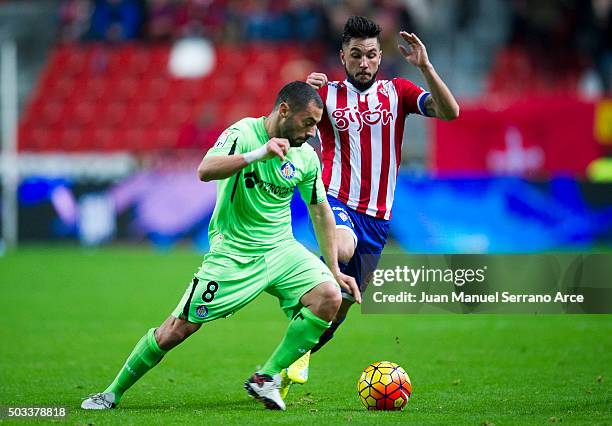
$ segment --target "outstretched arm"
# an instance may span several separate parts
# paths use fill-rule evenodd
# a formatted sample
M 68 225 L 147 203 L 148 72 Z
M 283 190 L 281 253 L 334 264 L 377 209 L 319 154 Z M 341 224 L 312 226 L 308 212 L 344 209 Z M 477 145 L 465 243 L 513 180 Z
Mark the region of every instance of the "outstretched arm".
M 266 144 L 255 150 L 244 154 L 236 155 L 225 155 L 204 157 L 197 169 L 199 179 L 203 181 L 207 181 L 224 179 L 231 176 L 251 163 L 257 161 L 272 158 L 276 156 L 283 160 L 289 149 L 289 143 L 287 139 L 279 138 L 272 138 Z
M 339 268 L 337 258 L 336 233 L 335 223 L 332 211 L 327 201 L 317 204 L 312 204 L 308 205 L 309 213 L 314 226 L 316 237 L 324 259 L 327 265 L 334 276 L 338 284 L 352 295 L 355 299 L 357 303 L 361 303 L 361 295 L 355 280 L 353 277 L 343 274 Z
M 402 45 L 398 45 L 399 50 L 407 61 L 418 68 L 424 76 L 431 94 L 425 101 L 425 108 L 427 115 L 439 118 L 443 120 L 451 120 L 456 119 L 459 115 L 459 106 L 451 92 L 438 74 L 429 60 L 425 46 L 415 34 L 401 31 L 400 36 L 408 43 L 410 50 Z

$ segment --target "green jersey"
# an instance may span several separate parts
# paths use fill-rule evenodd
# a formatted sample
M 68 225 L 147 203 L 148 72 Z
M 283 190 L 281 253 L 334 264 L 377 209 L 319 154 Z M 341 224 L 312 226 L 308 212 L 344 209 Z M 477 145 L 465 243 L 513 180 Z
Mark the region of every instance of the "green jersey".
M 320 162 L 312 146 L 305 144 L 300 147 L 291 147 L 283 160 L 277 157 L 252 163 L 231 177 L 218 181 L 216 205 L 209 226 L 209 240 L 212 248 L 213 244 L 221 243 L 224 251 L 237 254 L 261 253 L 273 249 L 288 240 L 294 240 L 292 232 L 290 204 L 296 185 L 304 202 L 308 204 L 319 204 L 326 201 L 325 190 L 321 179 Z M 270 138 L 264 126 L 265 117 L 242 119 L 225 130 L 205 156 L 237 155 L 252 151 L 267 143 Z

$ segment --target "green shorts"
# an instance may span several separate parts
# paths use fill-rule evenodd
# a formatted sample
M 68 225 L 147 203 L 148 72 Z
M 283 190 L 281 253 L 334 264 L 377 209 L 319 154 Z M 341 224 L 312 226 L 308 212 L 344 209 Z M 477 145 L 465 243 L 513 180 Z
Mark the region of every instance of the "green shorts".
M 301 307 L 300 298 L 307 292 L 319 284 L 325 282 L 336 282 L 328 267 L 317 257 L 296 241 L 290 241 L 264 254 L 246 256 L 222 253 L 218 250 L 213 250 L 204 256 L 204 261 L 188 287 L 180 302 L 171 315 L 177 318 L 182 318 L 194 323 L 202 323 L 229 316 L 248 304 L 264 291 L 278 298 L 281 307 L 287 316 L 292 318 Z

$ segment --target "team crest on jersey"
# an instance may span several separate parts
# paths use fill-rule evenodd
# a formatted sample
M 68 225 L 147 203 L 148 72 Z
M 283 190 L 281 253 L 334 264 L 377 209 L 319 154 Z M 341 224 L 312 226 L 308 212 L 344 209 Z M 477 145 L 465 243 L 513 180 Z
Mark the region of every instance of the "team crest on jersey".
M 346 223 L 350 223 L 352 227 L 354 227 L 354 223 L 350 217 L 343 208 L 339 207 L 332 207 L 332 211 L 337 212 L 336 214 L 338 218 L 342 221 Z
M 209 312 L 207 307 L 205 305 L 201 305 L 196 309 L 195 314 L 198 318 L 203 318 L 207 317 Z
M 389 94 L 386 87 L 384 83 L 380 83 L 378 88 L 378 92 L 382 94 L 384 96 L 388 98 L 389 98 Z
M 294 165 L 291 162 L 287 161 L 281 165 L 281 173 L 284 178 L 289 179 L 293 178 L 296 170 Z

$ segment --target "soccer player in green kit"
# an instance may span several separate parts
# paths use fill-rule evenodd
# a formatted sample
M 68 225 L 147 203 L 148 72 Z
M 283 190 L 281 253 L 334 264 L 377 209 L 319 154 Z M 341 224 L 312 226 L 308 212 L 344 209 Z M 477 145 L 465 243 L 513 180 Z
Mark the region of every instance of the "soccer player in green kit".
M 340 285 L 360 302 L 360 294 L 354 279 L 340 272 L 337 261 L 334 217 L 327 201 L 322 181 L 318 156 L 305 141 L 315 134 L 315 128 L 322 116 L 323 104 L 315 90 L 305 83 L 297 81 L 285 85 L 279 93 L 273 110 L 268 117 L 246 118 L 230 126 L 207 153 L 198 168 L 198 176 L 202 181 L 218 180 L 217 201 L 209 227 L 210 250 L 175 310 L 157 329 L 152 328 L 141 338 L 114 380 L 104 391 L 88 397 L 82 404 L 83 409 L 109 409 L 117 406 L 126 390 L 148 371 L 160 362 L 164 355 L 200 328 L 203 323 L 229 316 L 249 303 L 264 291 L 277 297 L 281 307 L 291 320 L 284 338 L 260 370 L 255 373 L 243 384 L 248 393 L 270 409 L 286 409 L 279 393 L 280 371 L 290 365 L 315 345 L 324 331 L 328 329 L 341 303 Z M 294 239 L 291 226 L 290 202 L 296 185 L 306 203 L 326 265 Z

